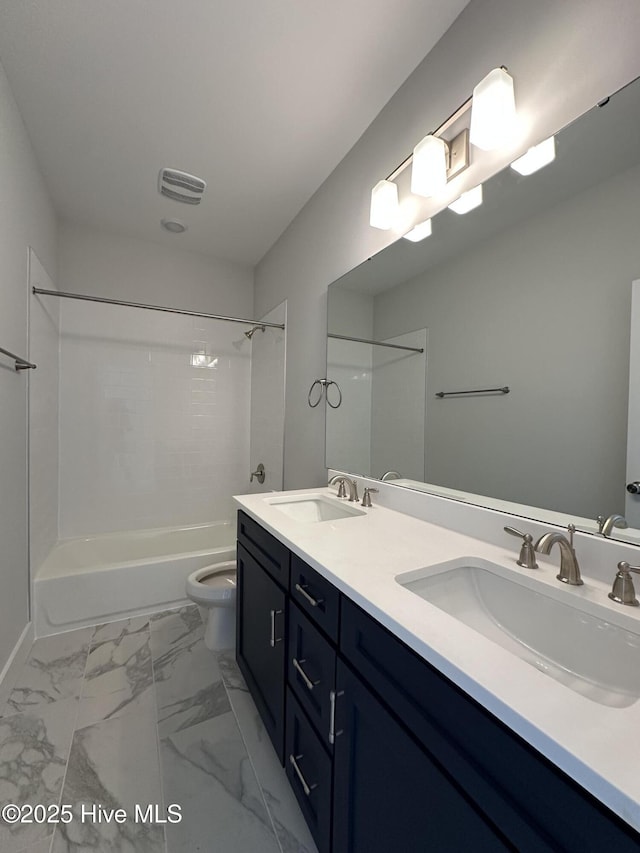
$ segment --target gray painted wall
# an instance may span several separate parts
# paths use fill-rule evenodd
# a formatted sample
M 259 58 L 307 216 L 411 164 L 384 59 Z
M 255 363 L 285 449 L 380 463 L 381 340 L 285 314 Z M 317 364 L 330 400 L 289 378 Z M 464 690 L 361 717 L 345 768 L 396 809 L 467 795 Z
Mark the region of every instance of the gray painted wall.
M 307 390 L 313 377 L 324 375 L 326 350 L 325 327 L 327 285 L 397 238 L 393 233 L 376 231 L 368 225 L 370 188 L 404 159 L 418 141 L 441 122 L 469 96 L 475 84 L 494 66 L 506 64 L 515 78 L 518 107 L 528 129 L 515 151 L 492 153 L 475 152 L 473 164 L 456 185 L 455 193 L 475 185 L 507 164 L 520 151 L 556 131 L 640 73 L 640 59 L 636 35 L 640 30 L 640 4 L 635 0 L 563 0 L 473 0 L 402 87 L 256 268 L 255 314 L 262 315 L 284 299 L 288 298 L 287 381 L 285 432 L 285 488 L 317 486 L 324 481 L 324 412 L 307 406 Z M 416 221 L 433 214 L 451 200 L 447 197 L 438 205 L 425 201 L 416 212 Z
M 0 66 L 0 248 L 0 346 L 24 357 L 28 354 L 28 250 L 31 245 L 53 279 L 56 274 L 56 228 L 54 214 L 22 121 L 4 73 Z M 28 373 L 15 373 L 12 361 L 2 355 L 0 362 L 0 480 L 2 484 L 2 503 L 0 507 L 0 673 L 29 619 L 28 593 L 29 589 L 27 489 L 27 403 Z

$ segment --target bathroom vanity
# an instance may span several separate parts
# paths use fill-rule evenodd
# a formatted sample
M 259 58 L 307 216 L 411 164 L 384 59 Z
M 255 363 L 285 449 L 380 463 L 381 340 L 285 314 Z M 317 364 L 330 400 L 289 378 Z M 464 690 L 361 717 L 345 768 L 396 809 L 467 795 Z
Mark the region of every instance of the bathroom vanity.
M 631 685 L 593 697 L 570 687 L 495 642 L 430 599 L 433 577 L 466 577 L 468 568 L 528 584 L 526 570 L 516 567 L 513 551 L 486 543 L 380 506 L 365 510 L 321 490 L 238 497 L 238 593 L 237 660 L 321 853 L 388 853 L 392 851 L 566 851 L 639 850 L 640 786 L 633 723 L 639 720 Z M 556 565 L 543 562 L 532 595 L 559 602 L 573 591 L 553 588 Z M 597 615 L 598 583 L 588 582 L 580 599 L 586 621 Z M 640 634 L 640 619 L 620 613 L 627 641 Z

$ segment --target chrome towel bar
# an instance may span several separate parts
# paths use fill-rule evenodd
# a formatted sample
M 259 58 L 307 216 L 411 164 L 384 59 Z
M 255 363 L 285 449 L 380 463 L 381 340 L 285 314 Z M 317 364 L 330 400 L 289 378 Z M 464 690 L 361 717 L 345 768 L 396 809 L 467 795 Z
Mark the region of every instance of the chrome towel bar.
M 9 351 L 0 347 L 0 353 L 4 354 L 15 361 L 15 370 L 18 371 L 29 369 L 36 369 L 36 364 L 32 363 Z
M 511 392 L 509 386 L 504 386 L 502 387 L 459 391 L 443 392 L 437 392 L 434 396 L 441 398 L 451 396 L 485 394 L 507 394 Z

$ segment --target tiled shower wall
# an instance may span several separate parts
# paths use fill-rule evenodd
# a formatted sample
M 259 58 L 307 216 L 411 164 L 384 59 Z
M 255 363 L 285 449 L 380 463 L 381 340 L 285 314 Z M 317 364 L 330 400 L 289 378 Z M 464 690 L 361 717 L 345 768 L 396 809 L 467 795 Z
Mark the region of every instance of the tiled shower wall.
M 198 523 L 233 517 L 232 494 L 248 490 L 250 378 L 250 345 L 240 325 L 205 319 L 65 300 L 61 308 L 60 386 L 60 538 L 112 531 Z

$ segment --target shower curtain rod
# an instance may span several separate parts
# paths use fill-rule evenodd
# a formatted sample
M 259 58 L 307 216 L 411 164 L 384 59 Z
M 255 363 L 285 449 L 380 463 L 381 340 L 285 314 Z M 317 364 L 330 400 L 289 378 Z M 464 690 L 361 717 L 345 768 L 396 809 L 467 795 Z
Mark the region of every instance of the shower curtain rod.
M 425 349 L 421 348 L 395 344 L 374 340 L 329 333 L 327 333 L 327 337 L 337 339 L 368 344 L 378 346 L 397 349 L 419 353 L 423 353 Z
M 284 330 L 285 324 L 270 323 L 260 320 L 253 320 L 174 308 L 106 298 L 39 288 L 34 286 L 32 290 L 33 294 L 44 295 L 123 306 L 128 307 L 185 315 L 245 324 L 276 328 Z

